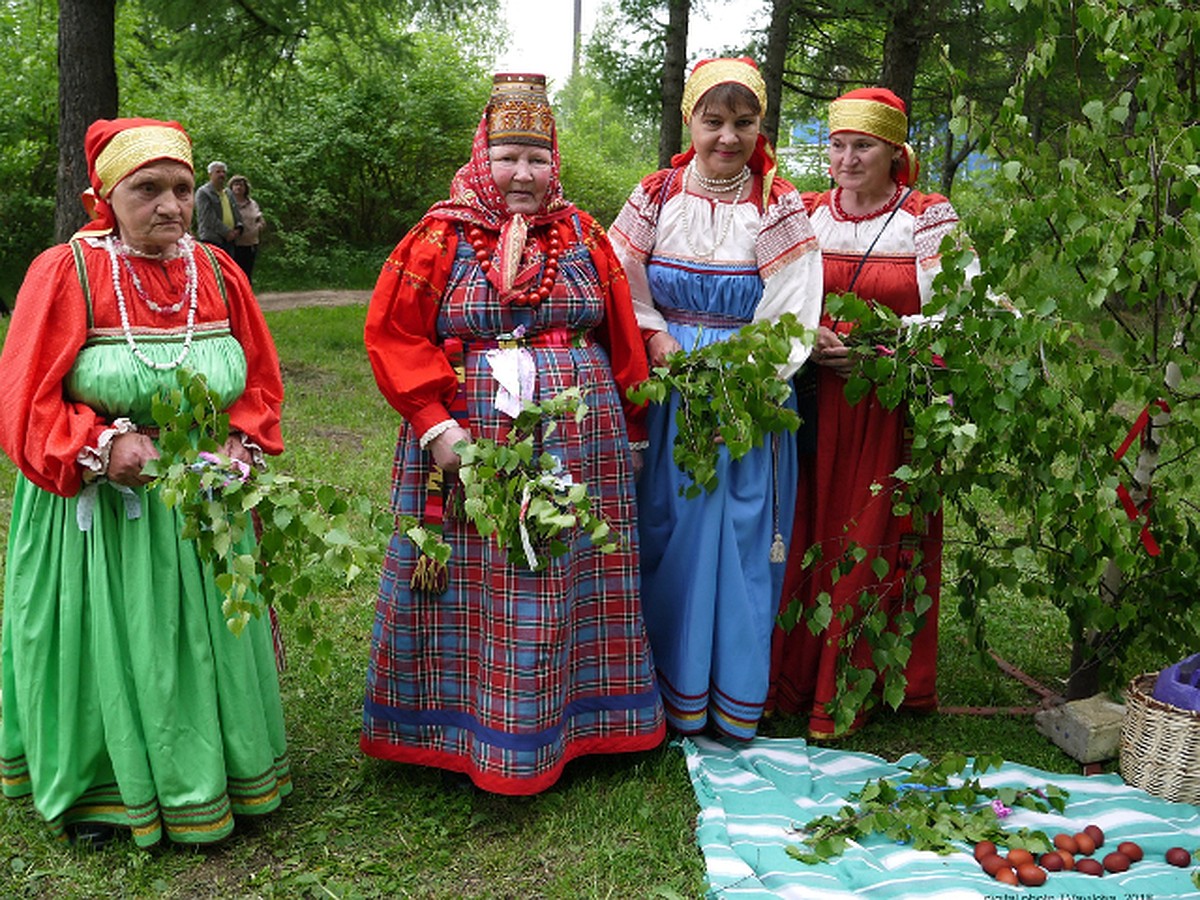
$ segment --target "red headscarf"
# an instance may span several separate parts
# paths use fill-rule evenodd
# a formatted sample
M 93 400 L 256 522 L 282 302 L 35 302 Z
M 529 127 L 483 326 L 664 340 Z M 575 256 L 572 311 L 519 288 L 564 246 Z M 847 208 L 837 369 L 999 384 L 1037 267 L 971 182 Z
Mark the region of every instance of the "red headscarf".
M 765 83 L 754 61 L 748 57 L 706 59 L 697 63 L 685 84 L 681 108 L 685 124 L 690 122 L 691 116 L 707 91 L 720 84 L 737 83 L 747 88 L 759 99 L 760 113 L 765 115 L 767 108 Z M 760 133 L 757 138 L 756 146 L 748 162 L 751 171 L 762 178 L 762 204 L 764 209 L 769 202 L 771 187 L 776 170 L 775 153 L 764 135 Z M 686 165 L 695 155 L 694 146 L 690 146 L 686 151 L 671 158 L 671 165 L 677 168 Z
M 919 174 L 919 164 L 914 150 L 907 142 L 908 120 L 904 101 L 889 89 L 876 87 L 852 90 L 834 100 L 830 106 L 829 126 L 831 135 L 840 132 L 854 132 L 870 135 L 902 150 L 900 167 L 895 178 L 902 187 L 914 184 Z
M 527 257 L 533 249 L 528 242 L 529 231 L 538 226 L 564 219 L 574 214 L 576 207 L 565 199 L 559 178 L 560 160 L 556 129 L 551 116 L 540 119 L 549 130 L 549 149 L 552 163 L 550 180 L 539 210 L 531 215 L 511 213 L 492 176 L 489 148 L 489 132 L 493 102 L 488 102 L 474 136 L 470 160 L 458 170 L 451 183 L 449 199 L 434 204 L 426 215 L 432 218 L 463 222 L 498 234 L 500 266 L 489 269 L 488 277 L 503 294 L 511 290 L 520 273 L 528 268 Z M 510 140 L 506 138 L 496 143 L 530 143 L 522 139 Z
M 82 202 L 92 219 L 80 233 L 103 234 L 111 231 L 117 223 L 108 200 L 117 184 L 134 171 L 153 161 L 167 159 L 182 163 L 193 170 L 190 138 L 178 122 L 141 118 L 120 118 L 111 120 L 100 119 L 92 123 L 86 132 L 84 146 L 91 186 L 82 196 Z

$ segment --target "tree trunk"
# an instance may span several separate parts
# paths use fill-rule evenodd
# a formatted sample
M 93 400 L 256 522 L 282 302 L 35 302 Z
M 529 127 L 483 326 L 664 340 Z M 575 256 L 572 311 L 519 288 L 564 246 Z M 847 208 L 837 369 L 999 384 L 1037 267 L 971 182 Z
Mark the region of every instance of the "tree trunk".
M 913 93 L 921 50 L 925 39 L 923 24 L 926 17 L 926 0 L 901 0 L 891 9 L 884 41 L 880 85 L 890 89 L 902 99 L 911 113 Z
M 574 0 L 573 15 L 573 31 L 571 76 L 573 79 L 577 77 L 579 73 L 582 27 L 582 0 Z
M 58 134 L 59 154 L 56 197 L 55 236 L 57 241 L 66 241 L 87 220 L 79 199 L 82 191 L 89 186 L 84 148 L 84 136 L 89 125 L 96 119 L 116 117 L 118 107 L 118 92 L 114 56 L 115 26 L 115 0 L 59 0 L 58 45 L 58 109 L 59 117 Z
M 669 166 L 671 157 L 680 151 L 683 131 L 681 105 L 687 56 L 687 41 L 690 7 L 690 0 L 669 0 L 669 20 L 666 33 L 663 68 L 661 78 L 662 114 L 660 131 L 659 162 L 660 169 Z
M 772 0 L 772 9 L 765 56 L 763 60 L 762 70 L 767 92 L 767 110 L 763 122 L 762 130 L 773 146 L 778 144 L 783 82 L 783 77 L 790 37 L 790 21 L 794 0 Z

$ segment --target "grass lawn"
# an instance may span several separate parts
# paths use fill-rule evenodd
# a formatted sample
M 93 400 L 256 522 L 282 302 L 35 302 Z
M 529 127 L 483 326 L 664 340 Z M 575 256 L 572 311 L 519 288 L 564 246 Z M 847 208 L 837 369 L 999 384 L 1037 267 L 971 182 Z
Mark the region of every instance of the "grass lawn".
M 348 594 L 330 577 L 322 583 L 322 634 L 335 642 L 332 672 L 319 678 L 309 667 L 309 649 L 292 639 L 283 687 L 295 792 L 279 812 L 257 823 L 241 821 L 233 837 L 216 848 L 195 850 L 170 845 L 145 853 L 124 842 L 92 855 L 52 841 L 28 802 L 0 802 L 0 897 L 303 897 L 692 898 L 704 894 L 703 860 L 691 836 L 697 809 L 679 749 L 669 745 L 634 756 L 588 758 L 571 763 L 559 784 L 537 797 L 512 799 L 469 791 L 446 783 L 437 771 L 378 762 L 360 755 L 357 739 L 374 598 L 374 578 L 367 575 Z M 276 311 L 268 316 L 283 362 L 287 396 L 283 422 L 288 451 L 276 466 L 294 474 L 351 488 L 383 506 L 387 499 L 397 417 L 376 391 L 361 343 L 363 306 Z M 987 752 L 1054 771 L 1077 772 L 1079 766 L 1038 735 L 1027 717 L 886 715 L 838 745 L 893 758 L 913 750 L 935 758 L 948 751 Z M 1061 687 L 1069 657 L 1065 620 L 1051 605 L 1015 597 L 1001 608 L 988 609 L 991 641 L 1004 658 L 1051 688 Z M 1029 688 L 993 669 L 983 670 L 969 659 L 965 630 L 957 620 L 952 573 L 947 573 L 943 602 L 939 687 L 943 704 L 958 706 L 1017 706 L 1037 703 Z M 0 458 L 0 541 L 6 539 L 15 469 Z M 798 736 L 802 725 L 784 718 L 767 723 L 773 736 Z

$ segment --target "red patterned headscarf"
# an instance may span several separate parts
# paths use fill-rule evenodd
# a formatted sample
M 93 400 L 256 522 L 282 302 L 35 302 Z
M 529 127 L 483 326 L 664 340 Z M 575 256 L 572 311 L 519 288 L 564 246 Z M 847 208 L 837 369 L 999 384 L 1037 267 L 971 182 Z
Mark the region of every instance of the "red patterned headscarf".
M 710 89 L 720 84 L 737 83 L 750 90 L 759 101 L 761 116 L 767 113 L 767 100 L 765 83 L 754 61 L 748 57 L 706 59 L 697 63 L 685 84 L 681 106 L 684 124 L 689 123 L 693 112 Z M 751 171 L 762 178 L 762 207 L 768 206 L 776 168 L 775 153 L 764 135 L 760 133 L 754 150 L 748 162 Z M 695 155 L 695 147 L 689 146 L 688 150 L 672 157 L 671 164 L 677 168 L 686 165 Z
M 494 77 L 493 93 L 474 135 L 470 160 L 458 170 L 451 183 L 449 199 L 434 204 L 427 213 L 428 217 L 466 223 L 497 234 L 500 266 L 489 269 L 488 277 L 503 294 L 509 293 L 522 271 L 528 269 L 531 255 L 535 249 L 528 233 L 535 227 L 564 219 L 574 214 L 576 207 L 565 199 L 559 178 L 560 160 L 556 130 L 544 89 L 544 76 L 499 74 Z M 532 215 L 511 213 L 492 176 L 489 146 L 493 144 L 524 144 L 544 147 L 550 151 L 552 164 L 549 185 L 538 212 Z M 513 106 L 513 79 L 541 79 L 540 101 L 536 91 L 522 98 L 520 111 Z
M 908 121 L 905 103 L 896 94 L 885 88 L 863 88 L 850 91 L 834 100 L 830 105 L 829 130 L 831 135 L 840 132 L 854 132 L 869 135 L 901 149 L 901 164 L 896 174 L 896 180 L 902 187 L 913 185 L 919 174 L 919 164 L 914 149 L 907 143 Z
M 544 76 L 497 74 L 494 78 L 493 92 L 474 135 L 470 160 L 458 170 L 451 183 L 449 199 L 434 204 L 427 214 L 432 217 L 464 222 L 495 232 L 501 231 L 513 218 L 492 176 L 489 149 L 490 144 L 521 143 L 547 147 L 551 155 L 552 167 L 550 182 L 539 211 L 531 216 L 521 216 L 530 228 L 564 218 L 574 213 L 575 207 L 565 199 L 560 182 L 560 157 L 553 117 L 544 98 Z M 537 111 L 523 127 L 514 127 L 512 117 L 499 115 L 500 109 L 508 104 L 513 78 L 541 79 L 544 108 Z M 536 133 L 537 140 L 522 138 L 524 132 Z M 493 140 L 493 129 L 497 139 Z
M 180 162 L 193 170 L 191 139 L 178 122 L 141 118 L 120 118 L 110 120 L 100 119 L 92 123 L 86 132 L 84 146 L 91 186 L 82 196 L 83 205 L 92 219 L 79 233 L 103 234 L 114 230 L 116 220 L 108 200 L 114 188 L 128 175 L 151 162 L 164 159 Z

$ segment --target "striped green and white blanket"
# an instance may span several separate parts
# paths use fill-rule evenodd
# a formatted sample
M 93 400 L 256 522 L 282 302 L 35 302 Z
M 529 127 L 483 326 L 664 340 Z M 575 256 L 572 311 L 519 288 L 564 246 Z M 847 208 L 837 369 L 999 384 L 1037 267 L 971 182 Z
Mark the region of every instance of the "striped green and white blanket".
M 1028 788 L 1054 783 L 1070 792 L 1063 815 L 1015 808 L 1005 825 L 1039 829 L 1051 836 L 1060 832 L 1076 833 L 1093 822 L 1106 832 L 1105 853 L 1123 840 L 1136 840 L 1145 850 L 1145 859 L 1126 872 L 1098 878 L 1074 872 L 1052 873 L 1042 887 L 1008 887 L 984 874 L 964 843 L 963 852 L 942 856 L 876 837 L 849 847 L 844 855 L 822 864 L 807 865 L 787 855 L 787 847 L 800 841 L 794 830 L 818 815 L 834 814 L 869 780 L 896 774 L 923 761 L 913 753 L 893 763 L 872 755 L 811 746 L 804 740 L 759 738 L 743 744 L 698 738 L 681 741 L 699 806 L 697 840 L 705 858 L 709 898 L 801 898 L 805 900 L 1022 900 L 1168 900 L 1172 898 L 1200 898 L 1190 874 L 1195 870 L 1170 867 L 1163 858 L 1169 847 L 1200 848 L 1200 806 L 1165 801 L 1125 785 L 1117 775 L 1083 776 L 1061 775 L 1009 762 L 980 778 L 986 786 Z

